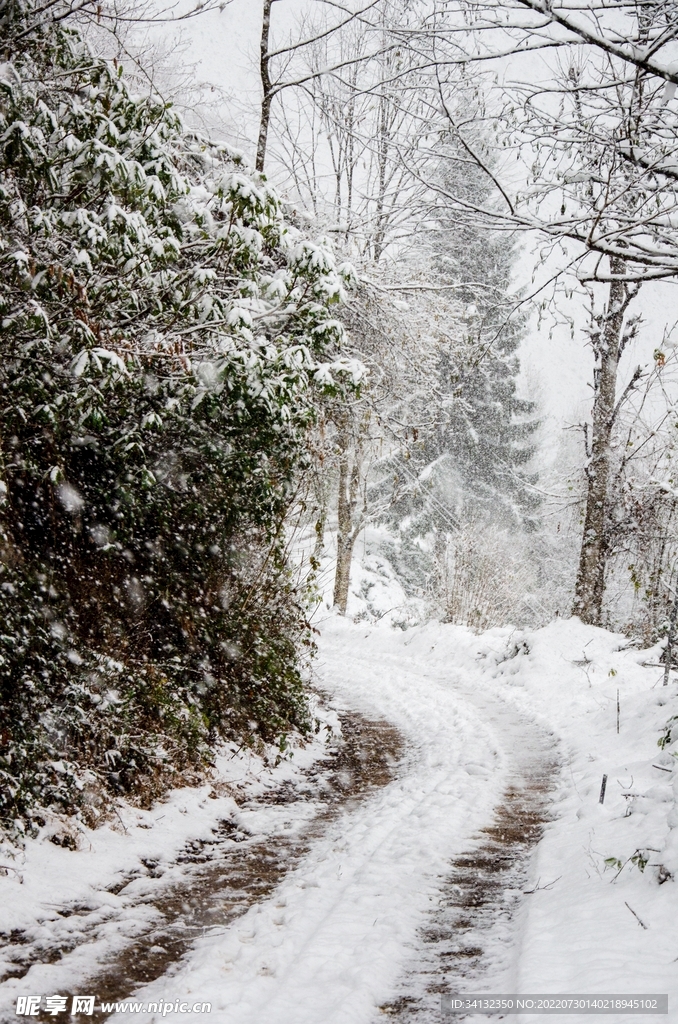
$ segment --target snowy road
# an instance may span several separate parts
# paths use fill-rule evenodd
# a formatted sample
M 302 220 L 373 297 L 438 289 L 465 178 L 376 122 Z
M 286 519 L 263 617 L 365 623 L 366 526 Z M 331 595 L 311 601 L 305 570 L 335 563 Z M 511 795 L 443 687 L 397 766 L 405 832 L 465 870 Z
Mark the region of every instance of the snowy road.
M 232 1024 L 368 1024 L 376 1019 L 418 958 L 419 933 L 438 901 L 453 859 L 471 846 L 477 830 L 490 824 L 508 783 L 521 771 L 521 751 L 532 750 L 531 758 L 547 757 L 549 741 L 541 727 L 521 717 L 468 671 L 469 652 L 458 662 L 465 670 L 424 658 L 425 633 L 416 632 L 416 649 L 411 651 L 405 641 L 394 645 L 392 630 L 364 630 L 332 620 L 324 627 L 319 672 L 321 683 L 340 704 L 391 721 L 405 737 L 408 746 L 394 781 L 362 803 L 348 807 L 271 894 L 226 929 L 205 934 L 179 968 L 135 994 L 138 1000 L 204 1000 L 212 1002 L 212 1020 Z M 495 968 L 509 983 L 512 957 L 504 928 L 504 964 L 495 956 Z M 191 1019 L 189 1014 L 171 1012 L 165 1020 Z M 153 1014 L 140 1014 L 134 1020 L 153 1020 Z
M 670 994 L 669 1020 L 676 1018 L 678 835 L 676 745 L 658 750 L 676 690 L 662 688 L 658 648 L 640 651 L 621 636 L 565 619 L 529 633 L 506 627 L 477 636 L 462 627 L 429 623 L 403 631 L 331 618 L 323 624 L 317 678 L 342 712 L 348 740 L 335 742 L 336 712 L 325 704 L 315 710 L 330 729 L 275 768 L 253 755 L 223 754 L 217 779 L 201 787 L 175 791 L 148 810 L 120 804 L 118 826 L 82 831 L 84 841 L 76 852 L 53 846 L 48 835 L 29 841 L 15 872 L 0 877 L 7 979 L 0 985 L 0 1021 L 15 1021 L 13 1003 L 20 994 L 96 993 L 101 1001 L 128 1000 L 117 1020 L 195 1020 L 168 1004 L 208 1002 L 214 1024 L 375 1024 L 387 1016 L 399 1024 L 440 1024 L 440 993 L 458 987 L 463 992 Z M 602 773 L 609 777 L 605 804 L 598 802 Z M 163 1000 L 162 1015 L 145 1004 Z

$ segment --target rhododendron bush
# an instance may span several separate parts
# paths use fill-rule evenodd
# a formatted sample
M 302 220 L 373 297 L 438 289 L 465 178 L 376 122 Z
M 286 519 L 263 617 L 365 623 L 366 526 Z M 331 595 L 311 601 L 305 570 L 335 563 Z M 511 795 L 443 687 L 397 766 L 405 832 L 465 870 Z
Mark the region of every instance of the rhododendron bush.
M 310 632 L 284 560 L 283 522 L 302 460 L 304 434 L 323 395 L 352 386 L 358 368 L 341 356 L 342 328 L 331 312 L 352 277 L 349 266 L 337 267 L 327 244 L 314 244 L 287 224 L 279 201 L 262 176 L 250 173 L 236 153 L 186 129 L 169 106 L 153 96 L 134 97 L 120 68 L 94 57 L 77 32 L 24 4 L 0 4 L 2 55 L 0 66 L 0 492 L 0 810 L 5 824 L 20 832 L 39 824 L 46 807 L 98 818 L 114 794 L 127 793 L 149 799 L 170 783 L 176 772 L 202 771 L 218 737 L 283 742 L 289 728 L 309 728 L 299 653 L 310 645 Z

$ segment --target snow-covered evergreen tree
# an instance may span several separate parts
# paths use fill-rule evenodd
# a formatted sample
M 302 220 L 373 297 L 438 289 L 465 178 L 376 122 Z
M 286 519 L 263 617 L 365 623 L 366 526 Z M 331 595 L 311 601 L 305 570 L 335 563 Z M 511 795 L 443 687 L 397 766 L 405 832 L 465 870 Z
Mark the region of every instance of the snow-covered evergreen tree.
M 539 502 L 529 464 L 535 452 L 534 433 L 537 425 L 532 402 L 519 397 L 517 379 L 520 368 L 517 353 L 525 328 L 524 318 L 515 314 L 516 299 L 511 286 L 516 253 L 511 239 L 449 214 L 444 194 L 454 193 L 456 204 L 466 196 L 475 203 L 492 201 L 492 183 L 450 145 L 443 161 L 435 210 L 435 230 L 431 232 L 429 281 L 443 293 L 455 295 L 437 315 L 431 309 L 431 327 L 437 353 L 437 367 L 426 388 L 414 392 L 414 399 L 401 414 L 410 425 L 408 444 L 383 462 L 377 491 L 391 489 L 392 502 L 387 519 L 398 528 L 405 544 L 399 554 L 393 553 L 402 573 L 421 585 L 432 572 L 432 561 L 421 554 L 420 542 L 425 537 L 438 562 L 445 559 L 445 535 L 466 527 L 516 532 L 533 529 Z

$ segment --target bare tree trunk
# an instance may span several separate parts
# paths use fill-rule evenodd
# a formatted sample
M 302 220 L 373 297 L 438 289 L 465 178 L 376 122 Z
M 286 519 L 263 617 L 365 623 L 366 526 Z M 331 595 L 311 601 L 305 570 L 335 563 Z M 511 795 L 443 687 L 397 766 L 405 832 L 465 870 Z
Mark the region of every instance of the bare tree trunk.
M 373 248 L 373 261 L 378 262 L 383 252 L 386 229 L 385 204 L 387 164 L 389 159 L 390 135 L 388 120 L 388 101 L 382 90 L 382 94 L 379 99 L 378 146 L 378 190 L 376 206 L 374 241 Z
M 592 332 L 592 341 L 598 365 L 594 372 L 594 396 L 590 456 L 586 472 L 588 484 L 584 525 L 573 611 L 586 623 L 600 626 L 609 540 L 607 533 L 608 497 L 612 433 L 617 410 L 615 403 L 619 360 L 626 342 L 624 334 L 624 319 L 627 307 L 637 290 L 631 290 L 623 281 L 613 280 L 609 286 L 608 305 L 599 325 L 601 330 Z M 610 262 L 613 274 L 623 274 L 624 262 L 616 257 Z
M 338 520 L 337 541 L 337 560 L 334 587 L 333 602 L 342 615 L 346 613 L 353 548 L 362 524 L 362 516 L 356 515 L 361 472 L 360 453 L 357 447 L 353 449 L 353 456 L 351 460 L 351 444 L 348 429 L 343 432 L 341 457 L 339 467 Z
M 310 559 L 311 566 L 315 572 L 320 568 L 321 561 L 324 550 L 324 540 L 327 514 L 326 507 L 319 509 L 319 515 L 314 527 L 316 538 L 313 552 Z
M 257 171 L 263 172 L 264 169 L 271 108 L 273 96 L 269 70 L 269 40 L 272 4 L 275 0 L 264 0 L 263 5 L 261 38 L 260 43 L 260 78 L 262 89 L 260 124 L 255 166 Z
M 448 547 L 446 533 L 441 529 L 436 529 L 434 536 L 434 568 L 431 581 L 434 599 L 439 603 L 446 614 L 450 605 L 449 568 L 447 556 Z
M 665 658 L 665 666 L 663 680 L 663 685 L 666 686 L 669 684 L 670 673 L 672 665 L 672 654 L 676 621 L 678 614 L 678 592 L 677 590 L 671 608 L 667 640 L 667 644 L 664 652 Z

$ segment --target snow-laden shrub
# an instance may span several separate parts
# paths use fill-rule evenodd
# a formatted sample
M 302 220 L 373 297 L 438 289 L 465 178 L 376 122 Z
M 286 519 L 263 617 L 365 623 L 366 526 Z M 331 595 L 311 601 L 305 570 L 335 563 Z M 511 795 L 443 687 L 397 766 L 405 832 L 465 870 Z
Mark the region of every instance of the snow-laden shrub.
M 281 526 L 303 449 L 303 436 L 321 389 L 337 389 L 348 368 L 337 356 L 343 333 L 329 308 L 341 299 L 349 270 L 336 267 L 327 246 L 313 244 L 286 226 L 278 200 L 263 177 L 251 174 L 230 150 L 186 130 L 172 110 L 154 97 L 133 97 L 120 70 L 93 57 L 76 32 L 42 16 L 36 4 L 0 4 L 0 315 L 0 814 L 21 829 L 45 807 L 95 810 L 111 792 L 155 794 L 179 771 L 209 761 L 209 745 L 218 735 L 269 740 L 307 722 L 298 651 L 311 641 L 287 574 Z
M 537 583 L 535 566 L 529 555 L 526 540 L 501 530 L 492 530 L 485 524 L 467 524 L 455 534 L 447 535 L 445 549 L 437 554 L 437 584 L 433 596 L 434 600 L 440 603 L 445 621 L 468 626 L 478 632 L 510 622 L 521 625 L 539 618 L 538 599 L 533 596 Z

